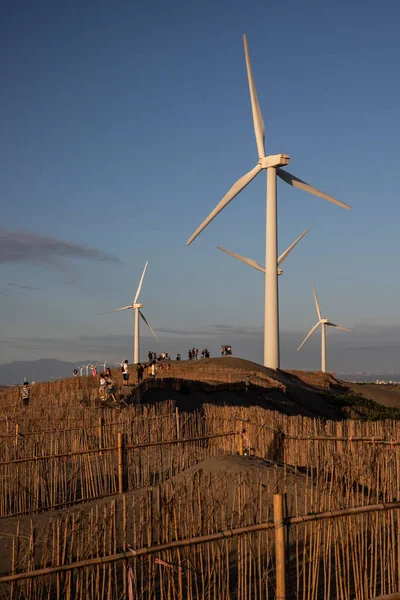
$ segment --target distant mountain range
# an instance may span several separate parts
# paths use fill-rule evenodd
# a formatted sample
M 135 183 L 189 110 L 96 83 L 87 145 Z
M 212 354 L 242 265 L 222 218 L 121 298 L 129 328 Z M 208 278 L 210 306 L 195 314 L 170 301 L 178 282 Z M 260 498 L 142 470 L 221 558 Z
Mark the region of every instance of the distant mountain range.
M 68 377 L 72 377 L 73 370 L 77 364 L 51 359 L 40 359 L 35 361 L 16 361 L 6 364 L 0 365 L 0 385 L 18 385 L 23 383 L 25 379 L 30 382 L 35 381 L 37 382 Z M 80 362 L 81 365 L 88 364 L 89 360 Z M 91 361 L 95 363 L 98 361 Z

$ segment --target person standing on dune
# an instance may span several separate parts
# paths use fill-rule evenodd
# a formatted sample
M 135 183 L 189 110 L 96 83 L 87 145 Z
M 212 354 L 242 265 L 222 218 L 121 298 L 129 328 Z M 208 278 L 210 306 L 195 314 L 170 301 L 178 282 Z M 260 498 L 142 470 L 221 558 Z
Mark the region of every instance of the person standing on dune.
M 123 362 L 123 386 L 127 386 L 128 385 L 129 377 L 129 373 L 128 360 L 125 360 L 124 364 Z

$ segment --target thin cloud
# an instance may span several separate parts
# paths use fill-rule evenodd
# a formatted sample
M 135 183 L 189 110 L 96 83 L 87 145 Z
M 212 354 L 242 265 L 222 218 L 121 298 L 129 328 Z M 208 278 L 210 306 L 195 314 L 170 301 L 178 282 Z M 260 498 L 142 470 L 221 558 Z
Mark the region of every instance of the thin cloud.
M 7 285 L 9 286 L 16 287 L 20 289 L 28 290 L 39 291 L 43 289 L 41 288 L 27 285 L 23 285 L 16 283 L 12 282 L 8 282 Z
M 244 326 L 226 325 L 210 325 L 212 326 L 195 329 L 190 328 L 186 329 L 173 328 L 160 326 L 156 328 L 158 333 L 163 334 L 169 334 L 179 336 L 202 336 L 229 335 L 233 335 L 235 336 L 259 334 L 262 330 L 261 328 L 257 328 Z
M 46 236 L 22 230 L 16 231 L 10 231 L 0 228 L 0 263 L 6 264 L 21 263 L 31 263 L 44 265 L 59 269 L 64 265 L 63 259 L 80 259 L 104 262 L 120 262 L 119 258 L 95 248 L 86 245 L 65 241 L 54 237 Z
M 221 333 L 225 333 L 231 335 L 249 335 L 258 334 L 263 331 L 261 327 L 238 326 L 234 325 L 217 324 L 212 326 L 211 331 L 215 334 Z

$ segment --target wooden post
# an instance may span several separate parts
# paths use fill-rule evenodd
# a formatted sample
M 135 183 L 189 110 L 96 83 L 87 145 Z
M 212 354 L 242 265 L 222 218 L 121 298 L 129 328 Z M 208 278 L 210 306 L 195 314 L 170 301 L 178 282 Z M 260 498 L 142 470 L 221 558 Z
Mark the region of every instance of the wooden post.
M 16 574 L 16 541 L 15 536 L 13 536 L 12 541 L 12 574 Z M 14 590 L 15 582 L 13 581 L 11 582 L 10 593 L 10 600 L 14 600 Z
M 119 493 L 124 493 L 124 451 L 123 434 L 118 432 L 118 489 Z
M 123 494 L 122 499 L 122 542 L 122 549 L 125 553 L 127 546 L 127 542 L 126 544 L 127 536 L 127 513 L 126 498 L 126 494 Z M 122 561 L 123 567 L 123 597 L 126 598 L 127 596 L 127 582 L 128 564 L 128 560 Z
M 15 425 L 15 445 L 16 451 L 18 447 L 19 435 L 19 426 L 17 422 Z
M 283 518 L 284 518 L 283 499 L 284 498 L 283 494 L 274 494 L 273 500 L 274 512 L 275 538 L 276 575 L 276 600 L 286 600 L 285 579 L 285 542 Z
M 238 452 L 241 457 L 243 454 L 243 442 L 242 429 L 242 425 L 241 421 L 236 421 L 237 426 L 238 430 Z
M 179 410 L 177 406 L 175 410 L 176 424 L 176 431 L 177 439 L 181 438 L 180 437 L 179 417 Z

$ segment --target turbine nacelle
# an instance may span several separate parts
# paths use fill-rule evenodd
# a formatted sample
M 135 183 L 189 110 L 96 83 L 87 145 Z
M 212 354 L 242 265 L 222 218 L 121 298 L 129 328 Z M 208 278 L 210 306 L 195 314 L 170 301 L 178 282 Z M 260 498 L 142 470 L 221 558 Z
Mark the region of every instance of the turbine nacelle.
M 276 168 L 288 165 L 290 160 L 290 156 L 283 154 L 278 154 L 274 155 L 270 155 L 259 159 L 258 164 L 264 169 L 272 167 L 276 167 Z
M 320 324 L 327 324 L 331 323 L 329 321 L 329 319 L 327 319 L 321 318 L 319 321 Z
M 132 306 L 132 308 L 137 309 L 143 308 L 144 306 L 144 304 L 140 303 L 134 303 Z

